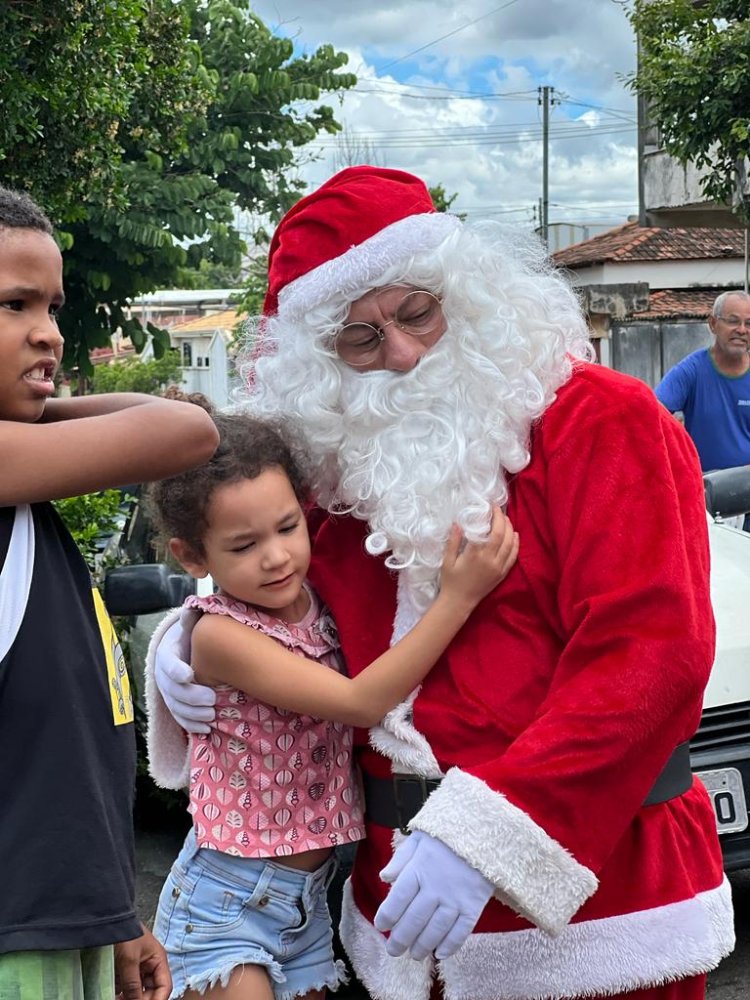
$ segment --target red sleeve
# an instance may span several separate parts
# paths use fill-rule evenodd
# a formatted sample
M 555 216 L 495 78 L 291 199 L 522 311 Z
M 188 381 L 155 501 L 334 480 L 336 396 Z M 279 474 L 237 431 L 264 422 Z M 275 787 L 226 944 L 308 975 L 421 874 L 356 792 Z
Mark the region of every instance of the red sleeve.
M 612 392 L 553 404 L 554 417 L 534 444 L 545 468 L 547 528 L 559 570 L 558 611 L 565 640 L 548 693 L 533 721 L 502 754 L 462 770 L 454 769 L 415 819 L 414 826 L 438 837 L 486 874 L 518 912 L 557 931 L 596 889 L 596 875 L 633 819 L 674 747 L 691 736 L 697 726 L 714 652 L 714 626 L 710 602 L 708 538 L 699 463 L 691 440 L 645 386 L 625 381 Z M 532 875 L 514 899 L 506 853 L 489 855 L 485 844 L 500 836 L 510 843 L 514 866 L 525 857 L 542 872 L 544 862 L 559 872 L 557 884 L 546 869 L 536 885 Z M 471 834 L 459 823 L 460 838 L 451 832 L 465 811 L 481 817 Z M 559 913 L 549 917 L 549 902 L 559 887 Z

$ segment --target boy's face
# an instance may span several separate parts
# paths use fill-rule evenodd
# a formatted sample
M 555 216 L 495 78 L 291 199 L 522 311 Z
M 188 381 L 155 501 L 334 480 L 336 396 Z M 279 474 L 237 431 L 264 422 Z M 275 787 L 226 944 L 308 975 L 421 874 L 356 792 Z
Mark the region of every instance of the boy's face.
M 0 419 L 33 423 L 42 416 L 46 401 L 54 392 L 53 378 L 62 357 L 63 339 L 58 329 L 56 316 L 64 300 L 62 281 L 62 256 L 52 237 L 40 231 L 20 228 L 0 228 Z

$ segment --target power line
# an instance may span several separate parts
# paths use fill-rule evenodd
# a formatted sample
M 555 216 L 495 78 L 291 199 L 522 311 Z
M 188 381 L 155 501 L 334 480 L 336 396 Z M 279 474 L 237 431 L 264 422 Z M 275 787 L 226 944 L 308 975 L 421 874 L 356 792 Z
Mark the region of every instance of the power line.
M 484 94 L 471 92 L 465 93 L 444 91 L 440 94 L 421 94 L 399 93 L 398 97 L 403 100 L 441 101 L 445 102 L 472 101 L 487 101 L 528 102 L 536 99 L 531 96 L 518 96 L 511 94 Z M 351 94 L 371 94 L 387 96 L 391 96 L 394 92 L 377 89 L 362 89 L 358 87 L 347 92 L 347 96 Z
M 631 113 L 618 109 L 613 109 L 575 100 L 568 96 L 564 95 L 561 99 L 561 103 L 573 105 L 607 113 L 615 117 L 631 123 L 636 123 L 636 117 Z
M 393 66 L 406 60 L 445 39 L 453 36 L 471 26 L 502 10 L 506 9 L 519 0 L 507 0 L 507 2 L 451 31 L 427 43 L 397 59 L 392 61 L 384 66 L 379 67 L 378 72 L 382 73 L 385 70 Z
M 436 96 L 425 95 L 425 99 L 458 99 L 459 97 L 469 99 L 520 99 L 527 100 L 536 99 L 536 88 L 527 90 L 507 92 L 482 92 L 452 88 L 442 85 L 434 85 L 403 83 L 393 80 L 382 80 L 378 78 L 372 80 L 365 80 L 361 82 L 374 83 L 384 86 L 405 89 L 415 89 L 439 92 Z M 388 91 L 360 91 L 357 87 L 345 94 L 362 92 L 373 93 L 381 92 L 386 93 Z M 413 95 L 403 94 L 402 97 L 415 97 L 423 95 Z M 437 95 L 445 95 L 442 98 Z
M 400 138 L 379 137 L 376 141 L 378 147 L 386 149 L 436 148 L 447 146 L 456 147 L 464 146 L 511 145 L 539 142 L 539 136 L 528 136 L 523 133 L 513 134 L 487 131 L 471 135 L 440 136 L 434 137 L 427 135 L 422 138 L 415 136 Z M 637 129 L 629 127 L 612 126 L 614 127 L 586 127 L 561 131 L 550 128 L 550 138 L 563 139 L 572 139 L 598 137 L 613 135 L 633 134 Z M 314 141 L 307 145 L 313 148 L 324 150 L 337 148 L 337 140 L 333 139 Z M 356 133 L 357 140 L 362 138 Z
M 536 130 L 541 126 L 538 121 L 490 124 L 452 125 L 441 128 L 427 127 L 421 128 L 349 130 L 348 135 L 360 141 L 369 141 L 384 137 L 402 137 L 446 139 L 454 136 L 459 137 L 483 136 L 487 134 L 523 134 L 531 130 Z M 623 124 L 615 122 L 604 122 L 598 125 L 589 125 L 586 121 L 576 120 L 568 120 L 552 126 L 561 136 L 568 132 L 584 130 L 589 133 L 613 128 L 635 131 L 635 128 L 627 129 Z

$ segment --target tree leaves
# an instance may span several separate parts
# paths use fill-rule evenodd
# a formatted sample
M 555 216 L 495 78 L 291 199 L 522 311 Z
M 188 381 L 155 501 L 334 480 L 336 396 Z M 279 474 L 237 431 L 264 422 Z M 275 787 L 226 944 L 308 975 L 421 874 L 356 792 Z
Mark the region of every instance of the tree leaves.
M 291 40 L 274 36 L 244 0 L 48 0 L 11 0 L 0 6 L 4 43 L 0 50 L 0 85 L 4 97 L 0 128 L 0 163 L 5 184 L 27 188 L 51 213 L 58 226 L 64 257 L 67 303 L 60 322 L 65 338 L 65 364 L 90 375 L 89 350 L 108 343 L 113 331 L 121 328 L 139 350 L 155 335 L 154 353 L 165 350 L 166 334 L 145 330 L 126 314 L 128 302 L 141 294 L 178 284 L 185 267 L 199 268 L 202 260 L 237 271 L 246 248 L 235 223 L 238 209 L 260 218 L 277 219 L 297 198 L 303 188 L 292 172 L 299 150 L 319 133 L 339 130 L 330 107 L 313 105 L 323 92 L 353 87 L 357 77 L 341 71 L 347 57 L 326 44 L 312 54 L 294 57 Z
M 650 118 L 659 128 L 664 148 L 682 164 L 692 162 L 707 172 L 702 182 L 703 193 L 709 199 L 732 204 L 738 164 L 750 156 L 750 0 L 704 0 L 699 5 L 688 0 L 636 0 L 629 16 L 639 36 L 639 67 L 628 83 L 647 100 Z M 736 213 L 747 220 L 750 216 L 748 203 L 735 203 Z

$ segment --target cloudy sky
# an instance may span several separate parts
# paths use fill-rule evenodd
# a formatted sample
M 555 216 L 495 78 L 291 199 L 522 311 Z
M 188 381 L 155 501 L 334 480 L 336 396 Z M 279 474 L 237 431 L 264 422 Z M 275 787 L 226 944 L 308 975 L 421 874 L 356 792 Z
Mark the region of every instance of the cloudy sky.
M 341 166 L 363 161 L 416 172 L 431 185 L 442 184 L 449 194 L 458 193 L 453 210 L 534 225 L 542 192 L 542 116 L 538 88 L 553 87 L 555 103 L 550 112 L 549 175 L 549 221 L 596 225 L 620 223 L 637 210 L 636 103 L 621 79 L 634 68 L 635 43 L 621 0 L 364 0 L 256 0 L 255 10 L 275 33 L 293 38 L 298 52 L 310 52 L 326 41 L 349 54 L 349 67 L 358 77 L 357 88 L 333 104 L 346 133 L 344 139 L 323 138 L 313 151 L 321 158 L 304 166 L 303 175 L 314 187 Z

